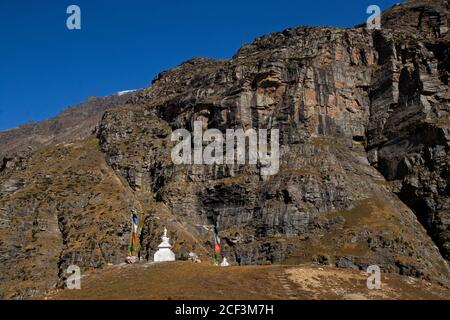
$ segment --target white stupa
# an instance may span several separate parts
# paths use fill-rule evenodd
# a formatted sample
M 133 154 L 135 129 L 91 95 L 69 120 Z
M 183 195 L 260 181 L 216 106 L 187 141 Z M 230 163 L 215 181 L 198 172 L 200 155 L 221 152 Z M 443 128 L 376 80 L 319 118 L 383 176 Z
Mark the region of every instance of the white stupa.
M 163 235 L 161 244 L 158 246 L 158 250 L 154 255 L 154 262 L 175 261 L 175 254 L 170 250 L 171 246 L 169 242 L 169 238 L 167 236 L 167 230 L 168 229 L 164 228 L 164 235 Z
M 230 266 L 229 262 L 228 262 L 226 257 L 224 257 L 223 260 L 220 265 L 222 267 L 226 267 Z

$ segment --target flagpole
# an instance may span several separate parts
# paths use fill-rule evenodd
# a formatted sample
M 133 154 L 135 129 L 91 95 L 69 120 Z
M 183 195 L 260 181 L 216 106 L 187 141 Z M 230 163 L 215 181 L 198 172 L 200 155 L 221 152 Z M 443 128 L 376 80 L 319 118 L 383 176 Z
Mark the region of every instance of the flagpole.
M 137 240 L 138 226 L 138 218 L 137 214 L 134 209 L 133 211 L 132 209 L 131 218 L 131 233 L 130 237 L 129 256 L 131 257 L 135 256 L 137 252 L 138 246 Z
M 221 251 L 221 246 L 220 239 L 218 233 L 218 222 L 216 221 L 214 225 L 214 258 L 216 265 L 219 265 L 220 263 Z
M 133 238 L 133 213 L 131 213 L 131 225 L 130 230 L 131 230 L 130 234 L 129 251 L 129 255 L 131 258 L 132 254 Z

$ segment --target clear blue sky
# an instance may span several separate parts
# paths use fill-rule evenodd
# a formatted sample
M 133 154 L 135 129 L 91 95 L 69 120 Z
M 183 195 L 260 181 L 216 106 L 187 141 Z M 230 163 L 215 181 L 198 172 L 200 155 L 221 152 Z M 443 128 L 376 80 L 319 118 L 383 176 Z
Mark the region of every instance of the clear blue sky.
M 326 25 L 349 27 L 367 20 L 366 8 L 371 4 L 378 4 L 384 10 L 399 0 L 306 0 L 229 0 L 225 1 L 203 0 L 128 0 L 124 1 L 112 0 L 38 0 L 0 0 L 0 130 L 17 126 L 31 120 L 42 120 L 55 115 L 66 107 L 83 101 L 90 96 L 104 96 L 123 90 L 147 87 L 157 73 L 177 65 L 187 59 L 197 56 L 217 58 L 230 58 L 240 46 L 263 34 L 301 25 Z M 81 7 L 82 30 L 70 32 L 66 27 L 66 9 L 71 3 Z

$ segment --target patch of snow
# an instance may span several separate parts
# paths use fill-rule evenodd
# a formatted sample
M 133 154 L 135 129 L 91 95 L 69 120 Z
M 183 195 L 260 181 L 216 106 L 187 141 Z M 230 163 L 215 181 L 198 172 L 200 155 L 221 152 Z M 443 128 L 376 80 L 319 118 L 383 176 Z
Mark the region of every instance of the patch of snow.
M 121 91 L 116 94 L 119 96 L 121 96 L 125 94 L 137 91 L 137 89 L 133 90 L 129 90 Z

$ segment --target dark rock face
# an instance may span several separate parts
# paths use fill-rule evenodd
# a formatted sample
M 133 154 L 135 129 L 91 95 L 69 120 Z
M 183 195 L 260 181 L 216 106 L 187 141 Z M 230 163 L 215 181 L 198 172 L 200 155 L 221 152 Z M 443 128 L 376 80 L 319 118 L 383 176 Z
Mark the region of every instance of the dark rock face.
M 419 277 L 447 285 L 450 281 L 447 263 L 442 256 L 449 259 L 449 96 L 448 3 L 444 1 L 412 2 L 389 9 L 384 15 L 382 31 L 369 31 L 362 27 L 350 29 L 301 27 L 264 36 L 242 47 L 231 60 L 193 59 L 157 76 L 151 87 L 128 96 L 127 103 L 108 110 L 104 113 L 94 137 L 45 151 L 26 151 L 4 158 L 0 168 L 0 253 L 3 296 L 21 298 L 30 296 L 63 281 L 65 268 L 74 262 L 85 270 L 124 260 L 129 233 L 128 215 L 131 208 L 137 208 L 142 222 L 141 255 L 150 260 L 159 245 L 162 227 L 167 226 L 178 259 L 187 259 L 190 251 L 197 253 L 202 260 L 211 258 L 212 224 L 218 221 L 225 257 L 239 264 L 299 263 L 313 262 L 360 270 L 377 263 L 383 271 Z M 180 127 L 191 131 L 195 120 L 201 120 L 205 128 L 230 129 L 280 129 L 280 169 L 277 175 L 263 176 L 259 165 L 174 165 L 171 159 L 171 133 Z M 35 281 L 37 274 L 43 281 L 38 285 L 26 281 Z M 51 251 L 45 251 L 49 242 L 54 243 Z M 21 269 L 9 267 L 18 261 Z M 52 176 L 61 175 L 57 184 Z M 40 160 L 48 166 L 37 166 Z
M 445 0 L 409 0 L 402 4 L 397 4 L 382 14 L 382 27 L 394 31 L 400 31 L 404 34 L 420 39 L 435 39 L 445 37 L 449 29 L 449 23 L 450 19 L 449 10 L 449 2 Z
M 368 130 L 368 150 L 371 161 L 388 180 L 394 181 L 394 192 L 398 194 L 401 200 L 414 210 L 419 220 L 426 228 L 446 259 L 450 259 L 450 246 L 449 157 L 449 127 L 450 95 L 448 79 L 448 52 L 450 46 L 446 34 L 448 30 L 448 2 L 432 1 L 426 5 L 413 3 L 405 19 L 398 22 L 390 21 L 392 28 L 404 26 L 404 21 L 413 15 L 420 15 L 419 28 L 419 40 L 415 34 L 412 40 L 402 32 L 380 32 L 373 35 L 378 52 L 383 52 L 383 56 L 379 58 L 379 67 L 374 73 L 370 94 L 371 113 Z

